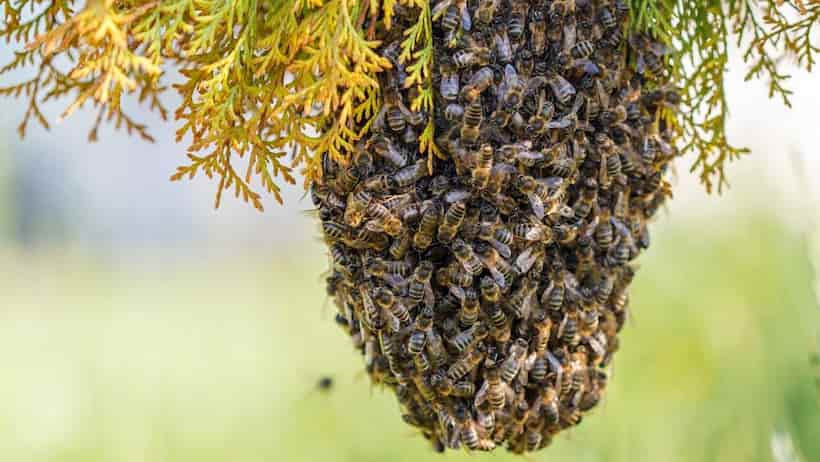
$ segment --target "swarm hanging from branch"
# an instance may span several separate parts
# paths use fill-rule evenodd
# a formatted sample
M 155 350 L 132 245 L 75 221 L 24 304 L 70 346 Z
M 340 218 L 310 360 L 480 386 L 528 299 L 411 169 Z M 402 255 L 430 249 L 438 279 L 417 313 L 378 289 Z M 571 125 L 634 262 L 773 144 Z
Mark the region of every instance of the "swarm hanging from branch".
M 123 111 L 121 100 L 131 94 L 164 117 L 168 114 L 159 97 L 171 83 L 183 101 L 172 113 L 179 124 L 177 140 L 190 139 L 186 162 L 171 178 L 176 180 L 202 173 L 218 181 L 216 205 L 226 188 L 262 210 L 262 199 L 255 184 L 281 202 L 280 181 L 294 183 L 293 169 L 301 168 L 307 184 L 320 178 L 319 160 L 325 152 L 344 164 L 381 107 L 378 75 L 392 65 L 377 53 L 376 28 L 390 31 L 396 10 L 411 8 L 421 11 L 417 24 L 404 31 L 400 60 L 412 72 L 408 82 L 417 88 L 413 108 L 432 112 L 431 67 L 433 58 L 428 0 L 282 0 L 266 1 L 122 0 L 0 0 L 5 21 L 0 26 L 0 38 L 15 48 L 14 58 L 0 68 L 0 76 L 20 68 L 33 68 L 34 75 L 20 82 L 0 84 L 0 94 L 25 97 L 28 106 L 18 132 L 25 134 L 31 119 L 48 128 L 51 120 L 40 107 L 49 100 L 67 100 L 63 118 L 88 102 L 99 114 L 88 135 L 93 141 L 103 120 L 151 141 L 147 127 Z M 782 57 L 788 57 L 804 68 L 812 69 L 818 50 L 814 26 L 820 19 L 820 3 L 815 0 L 729 0 L 629 0 L 633 31 L 647 32 L 669 45 L 670 68 L 682 90 L 683 108 L 678 130 L 683 151 L 697 153 L 696 169 L 708 189 L 725 185 L 724 164 L 746 152 L 727 141 L 725 127 L 728 114 L 724 84 L 730 42 L 739 42 L 749 67 L 748 78 L 769 78 L 771 94 L 789 104 L 788 76 L 781 69 Z M 433 125 L 426 126 L 419 139 L 421 151 L 438 155 Z M 175 65 L 183 76 L 180 82 L 164 82 L 164 68 Z

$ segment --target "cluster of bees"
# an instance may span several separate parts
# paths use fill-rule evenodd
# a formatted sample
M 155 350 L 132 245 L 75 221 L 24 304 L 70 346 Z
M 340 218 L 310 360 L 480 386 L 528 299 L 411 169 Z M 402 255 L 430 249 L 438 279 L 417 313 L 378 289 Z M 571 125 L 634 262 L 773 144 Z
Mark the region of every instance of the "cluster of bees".
M 617 335 L 627 318 L 628 288 L 636 270 L 630 262 L 649 245 L 647 222 L 670 194 L 664 175 L 670 160 L 677 155 L 664 114 L 673 114 L 680 96 L 665 84 L 663 48 L 647 36 L 626 36 L 629 8 L 622 0 L 442 0 L 434 6 L 436 113 L 410 112 L 405 101 L 414 96 L 402 83 L 407 72 L 397 58 L 400 37 L 385 36 L 383 52 L 395 66 L 383 76 L 384 104 L 367 138 L 361 141 L 348 165 L 323 159 L 324 180 L 311 188 L 333 264 L 326 285 L 338 309 L 336 321 L 351 337 L 373 382 L 394 390 L 405 422 L 417 428 L 440 452 L 448 448 L 491 450 L 502 445 L 517 453 L 544 448 L 560 430 L 574 426 L 602 399 L 613 355 L 619 347 Z M 449 159 L 433 161 L 431 173 L 427 157 L 417 152 L 417 135 L 433 116 L 440 147 Z

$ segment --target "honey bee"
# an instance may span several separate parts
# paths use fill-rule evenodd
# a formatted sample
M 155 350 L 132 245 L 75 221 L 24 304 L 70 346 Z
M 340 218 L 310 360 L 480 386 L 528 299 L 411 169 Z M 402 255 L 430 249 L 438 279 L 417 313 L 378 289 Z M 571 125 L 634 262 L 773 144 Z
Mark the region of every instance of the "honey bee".
M 408 338 L 407 347 L 407 352 L 411 355 L 419 355 L 425 347 L 427 342 L 428 334 L 432 330 L 433 316 L 432 309 L 428 307 L 422 310 L 420 314 L 416 318 L 412 332 Z
M 538 8 L 534 8 L 531 13 L 529 25 L 530 35 L 530 48 L 533 54 L 541 57 L 546 49 L 547 38 L 546 37 L 546 24 L 543 10 Z
M 385 232 L 392 237 L 395 237 L 400 235 L 404 229 L 403 223 L 386 207 L 377 201 L 371 201 L 366 210 L 366 215 L 374 217 L 378 220 L 376 221 L 370 221 L 366 226 L 376 222 L 376 227 L 370 227 L 371 230 L 377 232 Z
M 477 322 L 480 308 L 480 304 L 477 292 L 471 287 L 470 287 L 463 291 L 464 295 L 463 300 L 462 298 L 458 317 L 460 326 L 467 328 L 472 326 Z
M 494 74 L 492 68 L 486 66 L 481 68 L 471 76 L 466 85 L 463 86 L 461 90 L 461 96 L 468 101 L 474 102 L 480 94 L 492 85 L 494 80 Z
M 403 188 L 413 184 L 428 174 L 427 163 L 425 159 L 420 159 L 420 160 L 399 170 L 394 174 L 393 179 L 398 188 Z
M 458 261 L 468 273 L 474 276 L 480 274 L 483 269 L 482 262 L 476 256 L 471 246 L 459 238 L 454 241 L 451 247 L 453 254 Z
M 368 141 L 366 145 L 367 149 L 371 149 L 378 155 L 392 164 L 397 168 L 401 168 L 407 166 L 408 158 L 406 154 L 398 149 L 388 137 L 379 134 L 375 134 Z
M 529 9 L 529 2 L 522 0 L 513 0 L 511 3 L 511 8 L 507 25 L 509 35 L 516 49 L 520 48 L 524 38 L 526 22 Z
M 454 381 L 456 381 L 470 372 L 474 369 L 484 360 L 485 356 L 483 349 L 481 347 L 481 343 L 477 347 L 464 354 L 454 362 L 452 364 L 447 371 L 447 377 Z
M 354 189 L 359 182 L 361 177 L 361 174 L 355 165 L 351 165 L 340 169 L 333 184 L 333 186 L 337 193 L 341 195 L 345 195 Z
M 629 42 L 633 49 L 636 50 L 637 56 L 636 71 L 642 75 L 647 70 L 654 76 L 659 77 L 664 75 L 664 56 L 669 53 L 669 50 L 659 42 L 653 41 L 646 36 L 641 34 L 634 34 L 629 37 Z
M 558 424 L 560 416 L 559 413 L 559 401 L 558 394 L 554 388 L 550 387 L 549 386 L 541 396 L 541 406 L 542 412 L 545 418 L 545 423 L 550 426 Z
M 485 24 L 490 24 L 493 20 L 496 12 L 498 8 L 499 0 L 479 0 L 475 15 L 478 22 Z
M 545 96 L 543 92 L 539 92 L 539 96 L 536 110 L 529 119 L 526 129 L 527 133 L 536 138 L 546 133 L 550 125 L 550 122 L 555 112 L 555 108 L 553 104 L 545 99 Z
M 443 340 L 437 332 L 435 328 L 432 328 L 427 334 L 426 350 L 429 356 L 431 362 L 434 367 L 439 368 L 448 362 L 448 354 L 444 346 Z
M 462 31 L 471 31 L 472 19 L 468 10 L 466 0 L 442 0 L 434 6 L 431 13 L 434 21 L 441 19 L 442 29 L 446 31 L 446 42 L 450 48 L 455 47 L 457 34 Z
M 438 229 L 438 241 L 446 243 L 452 241 L 461 225 L 464 219 L 466 212 L 466 204 L 462 200 L 451 205 L 446 212 L 443 220 Z
M 345 224 L 332 221 L 323 221 L 322 226 L 323 231 L 325 240 L 329 242 L 333 242 L 346 239 L 349 232 L 349 228 Z
M 506 288 L 509 285 L 507 279 L 502 271 L 502 267 L 509 272 L 509 269 L 504 267 L 509 266 L 494 248 L 487 243 L 483 241 L 475 244 L 475 251 L 481 264 L 488 269 L 496 283 L 502 288 Z
M 489 49 L 483 46 L 475 44 L 466 49 L 460 50 L 453 55 L 452 59 L 457 68 L 465 68 L 473 66 L 486 66 L 490 61 L 491 53 Z M 456 99 L 454 97 L 446 99 Z M 459 94 L 456 92 L 455 97 Z M 457 80 L 456 82 L 456 90 L 457 88 Z M 452 93 L 448 93 L 449 97 Z
M 485 403 L 489 404 L 489 409 L 497 411 L 503 409 L 508 399 L 512 399 L 512 390 L 508 384 L 502 381 L 499 368 L 491 363 L 485 363 L 483 371 L 484 382 L 475 395 L 474 404 L 476 408 L 482 407 Z
M 572 97 L 576 94 L 576 90 L 573 85 L 562 76 L 556 73 L 547 82 L 551 88 L 556 99 L 560 104 L 565 104 L 569 102 Z
M 612 29 L 617 27 L 617 21 L 615 17 L 610 10 L 610 9 L 605 6 L 599 11 L 599 19 L 603 27 L 607 29 Z
M 468 449 L 475 450 L 489 451 L 495 448 L 495 444 L 492 440 L 480 438 L 477 429 L 477 425 L 470 415 L 466 407 L 462 405 L 457 405 L 455 412 L 456 420 L 460 429 L 459 434 L 459 438 Z
M 476 153 L 477 162 L 471 173 L 473 187 L 476 189 L 485 189 L 489 181 L 494 155 L 493 147 L 489 144 L 484 144 Z
M 397 260 L 404 258 L 412 242 L 410 233 L 405 230 L 397 237 L 393 239 L 388 250 L 391 257 Z
M 524 90 L 524 83 L 512 65 L 507 64 L 504 69 L 504 76 L 499 87 L 499 105 L 503 107 L 505 111 L 512 113 L 519 108 L 522 102 Z
M 462 121 L 460 132 L 462 142 L 466 145 L 472 145 L 477 142 L 480 134 L 480 129 L 483 119 L 483 108 L 480 99 L 476 99 L 467 106 Z
M 564 344 L 571 346 L 577 345 L 579 341 L 578 328 L 578 323 L 576 319 L 567 315 L 566 314 L 558 328 L 558 336 Z
M 423 260 L 417 266 L 408 284 L 408 305 L 412 308 L 416 307 L 423 301 L 426 306 L 431 307 L 435 301 L 435 297 L 430 282 L 434 269 L 433 263 L 428 260 Z
M 488 243 L 505 259 L 510 258 L 512 254 L 509 244 L 512 243 L 512 235 L 509 230 L 497 223 L 483 222 L 480 226 L 480 230 L 477 236 L 480 239 Z M 505 240 L 499 240 L 500 237 Z
M 418 249 L 425 249 L 430 246 L 437 231 L 440 215 L 440 206 L 436 203 L 426 208 L 422 215 L 418 230 L 413 238 L 413 246 Z
M 538 288 L 538 283 L 532 279 L 528 278 L 524 278 L 521 286 L 512 293 L 508 302 L 509 311 L 517 318 L 528 318 L 531 308 L 531 300 Z
M 470 349 L 480 341 L 487 337 L 489 333 L 487 326 L 484 324 L 474 324 L 474 325 L 459 333 L 453 338 L 449 339 L 449 342 L 460 354 Z
M 454 62 L 446 61 L 440 65 L 440 77 L 439 92 L 444 99 L 448 101 L 453 101 L 457 99 L 459 92 L 459 74 Z
M 528 347 L 528 342 L 524 339 L 518 337 L 510 348 L 507 357 L 500 366 L 500 376 L 503 381 L 508 384 L 518 375 L 526 355 Z
M 408 326 L 411 322 L 410 314 L 405 306 L 395 298 L 394 294 L 389 290 L 385 288 L 379 288 L 376 292 L 374 300 L 376 305 L 383 310 L 390 313 L 393 316 L 399 321 L 398 329 L 394 329 L 394 331 L 398 331 L 403 326 Z
M 604 250 L 608 250 L 612 246 L 614 238 L 614 230 L 610 219 L 611 217 L 611 213 L 609 209 L 605 208 L 600 213 L 600 221 L 595 229 L 594 235 L 595 241 L 598 247 Z

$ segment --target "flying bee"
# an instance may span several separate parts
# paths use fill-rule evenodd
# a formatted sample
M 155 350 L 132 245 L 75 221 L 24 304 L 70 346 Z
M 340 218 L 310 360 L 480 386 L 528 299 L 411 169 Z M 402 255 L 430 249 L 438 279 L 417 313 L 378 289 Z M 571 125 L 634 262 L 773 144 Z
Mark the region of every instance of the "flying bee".
M 471 174 L 472 180 L 473 188 L 480 190 L 486 188 L 489 180 L 494 156 L 494 151 L 491 144 L 484 144 L 477 152 L 477 160 L 476 165 Z
M 493 20 L 495 16 L 499 4 L 499 0 L 479 0 L 477 10 L 476 8 L 475 16 L 478 22 L 485 24 L 490 24 Z
M 462 30 L 467 32 L 471 30 L 472 20 L 468 10 L 466 0 L 442 0 L 433 7 L 432 14 L 432 19 L 435 21 L 440 19 L 441 23 L 442 29 L 446 31 L 446 42 L 450 48 L 454 47 L 457 41 L 456 39 L 458 35 Z
M 434 269 L 434 265 L 428 260 L 423 260 L 418 265 L 408 283 L 408 304 L 412 309 L 423 301 L 427 307 L 434 305 L 435 297 L 430 282 Z
M 531 13 L 529 25 L 530 35 L 530 48 L 533 54 L 537 56 L 542 56 L 546 48 L 547 39 L 546 36 L 546 23 L 543 11 L 539 8 L 534 8 Z
M 407 155 L 396 147 L 390 138 L 379 134 L 374 134 L 368 141 L 366 145 L 367 149 L 371 150 L 381 157 L 389 162 L 397 168 L 401 168 L 406 166 L 408 161 Z
M 482 261 L 478 259 L 475 254 L 472 247 L 459 238 L 454 241 L 451 248 L 455 257 L 468 273 L 475 276 L 479 274 L 483 269 Z
M 430 246 L 437 231 L 441 211 L 440 206 L 436 203 L 426 208 L 423 214 L 417 231 L 413 238 L 413 246 L 417 249 L 425 249 Z
M 492 68 L 486 66 L 481 68 L 471 76 L 466 85 L 463 86 L 461 90 L 461 96 L 468 101 L 474 102 L 480 95 L 484 91 L 492 85 L 494 81 L 494 74 Z
M 478 140 L 480 133 L 480 128 L 483 118 L 483 108 L 480 99 L 476 99 L 468 105 L 464 114 L 460 132 L 462 142 L 466 145 L 474 145 Z
M 464 292 L 464 297 L 461 302 L 461 305 L 458 316 L 460 325 L 465 328 L 470 327 L 475 324 L 478 319 L 480 304 L 476 290 L 469 286 Z

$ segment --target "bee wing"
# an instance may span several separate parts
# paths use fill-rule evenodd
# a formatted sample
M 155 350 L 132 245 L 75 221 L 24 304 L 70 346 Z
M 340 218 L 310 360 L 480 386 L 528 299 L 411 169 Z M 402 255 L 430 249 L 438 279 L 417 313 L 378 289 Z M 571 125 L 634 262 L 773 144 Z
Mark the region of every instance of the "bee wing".
M 435 21 L 439 19 L 445 13 L 448 8 L 452 3 L 452 0 L 442 0 L 434 6 L 431 12 L 432 20 Z
M 567 128 L 571 126 L 573 121 L 573 117 L 564 117 L 557 120 L 550 121 L 546 126 L 550 129 L 563 129 Z
M 461 301 L 465 300 L 466 295 L 462 287 L 453 285 L 452 284 L 449 288 L 449 292 L 454 296 Z
M 462 29 L 468 32 L 472 29 L 472 20 L 469 12 L 466 5 L 466 2 L 460 6 L 461 21 Z
M 501 242 L 494 238 L 492 238 L 489 242 L 498 252 L 502 256 L 505 258 L 511 258 L 511 249 L 505 244 Z
M 569 52 L 576 43 L 577 37 L 577 31 L 576 22 L 573 20 L 564 25 L 563 43 L 563 47 L 564 51 Z
M 536 260 L 536 256 L 534 252 L 534 246 L 530 246 L 519 254 L 516 259 L 515 264 L 516 269 L 522 274 L 528 272 Z
M 560 391 L 561 387 L 563 374 L 563 368 L 560 362 L 550 351 L 546 351 L 546 356 L 549 366 L 552 371 L 556 376 L 556 389 Z
M 429 307 L 433 307 L 435 303 L 435 296 L 430 283 L 429 282 L 425 284 L 424 291 L 424 301 L 425 305 Z
M 545 217 L 545 212 L 544 205 L 541 199 L 537 195 L 533 194 L 528 194 L 528 198 L 530 202 L 534 215 L 539 219 L 537 220 L 541 220 Z

